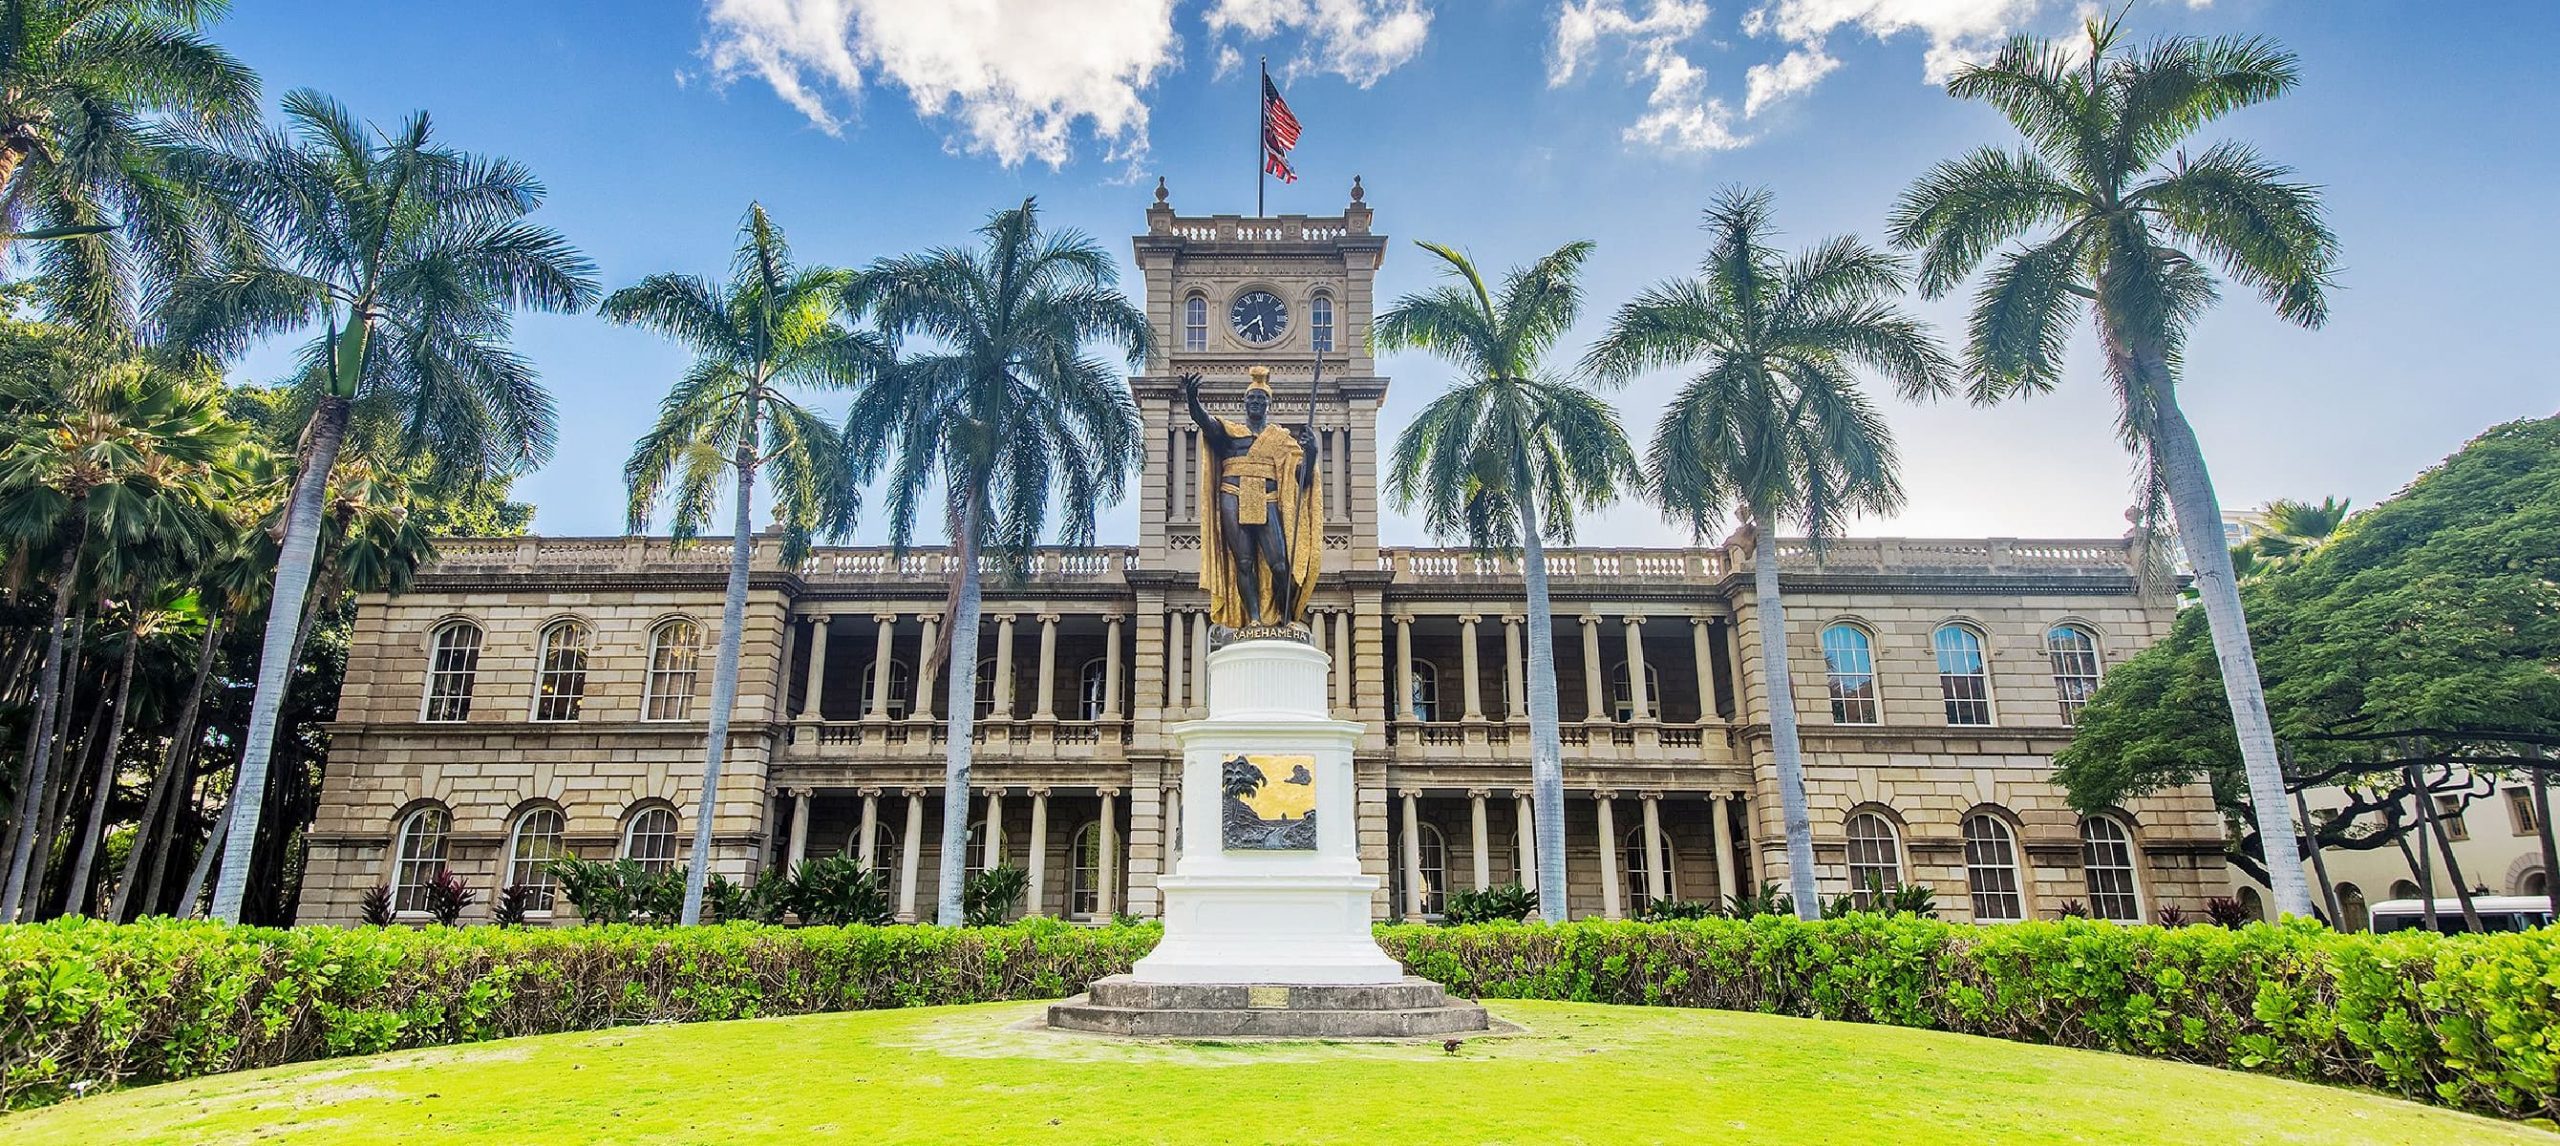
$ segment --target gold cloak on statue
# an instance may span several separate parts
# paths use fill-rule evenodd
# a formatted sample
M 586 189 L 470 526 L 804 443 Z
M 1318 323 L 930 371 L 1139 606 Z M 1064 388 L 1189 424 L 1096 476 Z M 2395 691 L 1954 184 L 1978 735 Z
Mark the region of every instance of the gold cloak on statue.
M 1223 429 L 1232 437 L 1252 441 L 1246 455 L 1221 459 L 1213 449 L 1200 450 L 1199 484 L 1204 506 L 1199 585 L 1211 597 L 1211 623 L 1230 628 L 1294 623 L 1304 618 L 1321 563 L 1323 510 L 1320 485 L 1298 480 L 1305 450 L 1294 436 L 1275 423 L 1267 423 L 1258 435 L 1236 420 L 1220 418 Z M 1230 479 L 1236 484 L 1239 523 L 1250 527 L 1277 520 L 1287 540 L 1295 599 L 1275 602 L 1273 578 L 1261 577 L 1260 601 L 1243 602 L 1218 519 Z

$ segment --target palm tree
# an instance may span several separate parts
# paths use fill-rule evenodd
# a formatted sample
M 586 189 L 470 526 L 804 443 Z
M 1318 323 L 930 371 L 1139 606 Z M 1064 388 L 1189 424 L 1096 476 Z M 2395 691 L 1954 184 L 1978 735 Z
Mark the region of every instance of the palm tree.
M 200 34 L 228 5 L 200 0 L 16 0 L 0 19 L 0 258 L 14 239 L 80 238 L 85 241 L 44 243 L 38 258 L 48 302 L 61 316 L 95 332 L 129 323 L 137 286 L 130 278 L 136 266 L 163 282 L 197 257 L 197 239 L 187 225 L 186 189 L 163 169 L 167 153 L 159 122 L 198 128 L 234 127 L 254 117 L 259 83 L 246 67 Z
M 688 541 L 711 519 L 726 467 L 734 470 L 732 547 L 694 838 L 681 915 L 683 925 L 698 923 L 707 877 L 716 794 L 738 685 L 753 537 L 752 501 L 760 470 L 774 474 L 777 515 L 785 526 L 785 561 L 797 564 L 813 532 L 839 533 L 850 527 L 854 506 L 834 426 L 790 397 L 783 386 L 850 387 L 882 354 L 876 341 L 849 332 L 834 318 L 847 274 L 827 267 L 794 268 L 784 236 L 758 204 L 750 206 L 725 287 L 688 275 L 658 274 L 608 296 L 601 310 L 614 322 L 642 326 L 685 342 L 698 360 L 662 401 L 660 417 L 626 461 L 630 529 L 644 531 L 660 499 L 672 493 L 674 536 Z
M 1528 600 L 1528 689 L 1539 905 L 1546 921 L 1566 918 L 1562 773 L 1546 543 L 1571 543 L 1577 511 L 1596 511 L 1616 499 L 1621 484 L 1636 481 L 1635 457 L 1613 409 L 1587 389 L 1546 375 L 1541 359 L 1577 318 L 1581 304 L 1578 273 L 1594 244 L 1577 240 L 1506 276 L 1498 300 L 1468 256 L 1445 245 L 1421 243 L 1454 282 L 1403 298 L 1376 319 L 1371 342 L 1380 350 L 1427 350 L 1456 366 L 1461 379 L 1423 410 L 1397 440 L 1388 475 L 1388 491 L 1402 509 L 1421 503 L 1426 526 L 1437 536 L 1464 536 L 1480 552 L 1520 550 Z
M 1798 527 L 1817 548 L 1856 513 L 1894 513 L 1902 501 L 1891 430 L 1857 383 L 1857 367 L 1882 372 L 1908 397 L 1948 390 L 1955 369 L 1921 323 L 1887 301 L 1905 288 L 1905 264 L 1850 237 L 1834 237 L 1790 258 L 1771 247 L 1770 193 L 1740 188 L 1720 192 L 1705 213 L 1713 244 L 1696 278 L 1658 283 L 1621 309 L 1585 364 L 1598 377 L 1622 379 L 1643 370 L 1679 365 L 1697 370 L 1668 406 L 1646 453 L 1649 487 L 1669 519 L 1704 537 L 1739 503 L 1753 537 L 1754 594 L 1769 711 L 1769 733 L 1787 841 L 1791 897 L 1799 918 L 1819 919 L 1820 911 L 1779 572 L 1778 530 Z
M 227 262 L 179 281 L 164 309 L 165 334 L 175 346 L 228 357 L 267 337 L 319 328 L 302 352 L 296 384 L 316 394 L 291 495 L 269 612 L 272 618 L 299 618 L 309 590 L 330 473 L 354 425 L 364 453 L 425 453 L 456 473 L 517 472 L 547 460 L 555 435 L 555 413 L 532 368 L 508 346 L 514 308 L 575 312 L 597 294 L 591 265 L 554 231 L 525 221 L 544 196 L 540 182 L 511 160 L 476 157 L 435 143 L 428 115 L 415 113 L 389 133 L 374 132 L 333 99 L 298 90 L 283 101 L 291 131 L 257 129 L 217 143 L 191 143 L 172 163 L 219 207 L 216 224 L 234 237 Z M 243 746 L 212 915 L 237 923 L 298 624 L 266 625 L 246 742 Z
M 855 277 L 846 292 L 847 305 L 892 339 L 923 338 L 928 344 L 867 383 L 852 405 L 844 432 L 860 475 L 885 475 L 893 544 L 904 548 L 935 484 L 941 485 L 952 582 L 946 636 L 948 714 L 945 800 L 936 920 L 947 927 L 962 925 L 969 800 L 983 553 L 1016 570 L 1054 526 L 1062 542 L 1074 548 L 1092 544 L 1098 509 L 1119 501 L 1128 472 L 1141 461 L 1142 424 L 1129 391 L 1107 363 L 1083 352 L 1091 341 L 1118 347 L 1132 364 L 1142 361 L 1152 341 L 1145 315 L 1118 291 L 1112 259 L 1080 231 L 1043 232 L 1033 199 L 995 214 L 977 232 L 983 241 L 976 251 L 948 248 L 876 262 Z
M 2186 138 L 2229 111 L 2275 99 L 2297 85 L 2295 57 L 2258 38 L 2165 38 L 2138 48 L 2120 44 L 2116 20 L 2091 20 L 2084 49 L 2021 36 L 1949 82 L 1951 94 L 1992 104 L 2026 139 L 2015 153 L 1987 147 L 1935 167 L 1904 193 L 1892 216 L 1895 243 L 1924 251 L 1918 285 L 1932 298 L 1950 291 L 2005 242 L 2022 242 L 1999 254 L 1974 303 L 1968 347 L 1971 398 L 1985 405 L 2058 385 L 2068 333 L 2091 312 L 2118 407 L 2117 429 L 2141 473 L 2137 516 L 2147 536 L 2172 517 L 2208 618 L 2244 764 L 2270 858 L 2300 854 L 2215 493 L 2198 441 L 2175 397 L 2187 327 L 2217 296 L 2208 263 L 2257 293 L 2288 321 L 2314 328 L 2327 319 L 2326 292 L 2339 253 L 2315 191 L 2244 144 L 2223 141 L 2189 157 Z M 2312 899 L 2297 863 L 2270 862 L 2276 905 L 2282 913 L 2311 917 Z

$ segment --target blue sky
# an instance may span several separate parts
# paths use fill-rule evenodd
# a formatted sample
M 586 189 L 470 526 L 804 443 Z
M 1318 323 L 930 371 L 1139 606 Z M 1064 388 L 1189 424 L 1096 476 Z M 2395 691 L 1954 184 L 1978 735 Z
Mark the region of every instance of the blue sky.
M 1306 128 L 1297 186 L 1272 188 L 1271 212 L 1335 212 L 1356 172 L 1394 245 L 1379 279 L 1382 298 L 1427 286 L 1431 271 L 1407 239 L 1449 241 L 1500 268 L 1577 238 L 1597 240 L 1575 357 L 1618 303 L 1648 283 L 1691 271 L 1702 244 L 1697 211 L 1717 186 L 1769 185 L 1792 243 L 1846 231 L 1877 237 L 1895 194 L 1931 163 L 2010 136 L 1989 110 L 1948 98 L 1933 78 L 2008 30 L 2069 33 L 2081 9 L 2051 0 L 716 0 L 706 4 L 263 1 L 243 4 L 214 34 L 264 75 L 270 95 L 315 86 L 380 122 L 425 107 L 449 144 L 526 161 L 551 188 L 543 218 L 593 256 L 609 289 L 658 271 L 721 272 L 746 203 L 765 202 L 805 260 L 847 264 L 963 239 L 988 211 L 1036 194 L 1050 223 L 1090 231 L 1124 261 L 1158 174 L 1185 214 L 1252 210 L 1253 57 L 1268 54 Z M 2370 504 L 2489 424 L 2560 408 L 2547 348 L 2560 240 L 2541 205 L 2560 178 L 2560 93 L 2544 51 L 2560 32 L 2560 4 L 2327 0 L 2135 0 L 2136 33 L 2269 34 L 2300 54 L 2305 83 L 2291 98 L 2229 117 L 2207 137 L 2244 137 L 2324 188 L 2346 262 L 2329 327 L 2301 332 L 2236 293 L 2196 331 L 2184 393 L 2228 506 L 2337 493 Z M 1897 519 L 1862 521 L 1857 533 L 2107 537 L 2122 531 L 2129 475 L 2086 335 L 2063 391 L 1994 410 L 1892 403 L 1911 504 Z M 620 462 L 685 358 L 676 347 L 592 317 L 530 316 L 519 333 L 564 414 L 557 460 L 517 484 L 545 533 L 620 532 Z M 1395 355 L 1386 424 L 1398 427 L 1447 377 L 1436 361 Z M 1585 524 L 1586 543 L 1670 543 L 1679 536 L 1632 505 Z M 1616 395 L 1639 438 L 1678 379 L 1666 374 Z M 264 379 L 283 361 L 272 347 L 241 363 L 242 376 Z M 1962 313 L 1953 299 L 1919 307 L 1951 335 Z M 1422 542 L 1418 526 L 1390 521 L 1388 541 Z M 1125 505 L 1105 536 L 1135 537 Z

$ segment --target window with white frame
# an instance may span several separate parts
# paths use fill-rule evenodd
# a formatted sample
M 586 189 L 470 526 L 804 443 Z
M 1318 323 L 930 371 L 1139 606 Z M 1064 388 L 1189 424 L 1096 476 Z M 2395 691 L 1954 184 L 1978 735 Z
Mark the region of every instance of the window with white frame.
M 1334 350 L 1334 316 L 1333 303 L 1328 294 L 1318 293 L 1312 297 L 1309 308 L 1311 340 L 1311 349 L 1320 352 L 1328 352 Z
M 1184 305 L 1183 346 L 1186 351 L 1202 351 L 1208 348 L 1208 303 L 1204 295 L 1192 294 L 1186 298 Z
M 1108 666 L 1104 658 L 1095 658 L 1085 662 L 1081 667 L 1079 685 L 1079 719 L 1087 721 L 1099 721 L 1107 707 Z
M 2048 631 L 2046 643 L 2064 724 L 2076 723 L 2077 715 L 2098 687 L 2100 676 L 2100 660 L 2096 637 L 2090 630 L 2078 624 L 2067 623 L 2055 626 Z
M 1966 819 L 1962 829 L 1973 918 L 1977 922 L 2012 921 L 2024 918 L 2023 896 L 2014 837 L 2006 822 L 1988 813 L 1978 813 Z
M 518 817 L 510 838 L 505 886 L 528 888 L 527 910 L 541 912 L 554 911 L 557 885 L 549 864 L 567 855 L 564 845 L 565 820 L 562 812 L 554 808 L 538 807 L 527 811 Z
M 1411 662 L 1411 711 L 1415 720 L 1428 722 L 1439 719 L 1437 700 L 1439 693 L 1436 667 L 1429 661 L 1416 659 Z
M 2520 787 L 2512 787 L 2502 790 L 2510 817 L 2512 834 L 2521 836 L 2536 833 L 2537 824 L 2531 790 Z
M 1098 821 L 1088 821 L 1071 836 L 1070 859 L 1070 879 L 1068 912 L 1071 917 L 1093 918 L 1099 911 L 1102 879 L 1100 825 Z
M 2096 918 L 2128 922 L 2140 922 L 2142 914 L 2131 835 L 2124 825 L 2109 815 L 2084 817 L 2081 824 L 2085 880 L 2091 914 Z
M 1980 634 L 1965 624 L 1946 624 L 1936 630 L 1933 640 L 1947 721 L 1950 726 L 1988 726 L 1992 721 L 1984 648 Z
M 1898 833 L 1890 820 L 1876 812 L 1862 812 L 1848 819 L 1846 826 L 1848 877 L 1854 902 L 1861 908 L 1869 907 L 1876 892 L 1900 888 L 1902 879 Z
M 699 626 L 691 620 L 677 619 L 660 623 L 652 632 L 650 667 L 645 687 L 644 720 L 683 720 L 690 716 L 697 683 L 701 634 Z
M 916 695 L 913 687 L 912 671 L 906 662 L 893 658 L 889 663 L 889 696 L 885 712 L 891 719 L 903 719 L 909 714 L 911 698 Z M 873 710 L 877 665 L 876 661 L 862 667 L 860 700 L 861 712 L 866 716 Z
M 1641 907 L 1650 897 L 1652 863 L 1646 849 L 1643 827 L 1639 825 L 1622 833 L 1621 845 L 1622 863 L 1631 904 Z M 1668 899 L 1678 899 L 1677 854 L 1668 832 L 1663 835 L 1663 864 L 1665 893 Z
M 423 913 L 429 909 L 429 891 L 432 884 L 447 868 L 450 826 L 450 814 L 441 806 L 427 806 L 412 811 L 400 823 L 396 838 L 393 878 L 393 905 L 396 912 Z
M 651 872 L 670 870 L 675 866 L 677 857 L 678 820 L 674 811 L 661 805 L 642 808 L 626 824 L 620 858 L 634 861 Z
M 1445 911 L 1447 848 L 1444 834 L 1437 826 L 1426 822 L 1419 824 L 1420 857 L 1422 880 L 1422 910 L 1425 915 L 1440 915 Z M 1401 837 L 1401 821 L 1395 821 L 1395 829 L 1399 837 L 1393 847 L 1394 862 L 1391 866 L 1390 893 L 1393 909 L 1401 915 L 1408 905 L 1407 874 Z
M 899 885 L 902 862 L 902 837 L 898 828 L 886 822 L 876 822 L 873 829 L 874 839 L 871 865 L 868 869 L 878 882 L 878 886 L 894 896 Z M 858 831 L 848 839 L 845 854 L 858 860 L 860 856 L 860 838 Z
M 1633 699 L 1629 685 L 1630 680 L 1628 663 L 1623 661 L 1609 669 L 1609 679 L 1611 687 L 1612 715 L 1617 722 L 1624 723 L 1633 720 Z M 1658 670 L 1649 661 L 1644 667 L 1644 674 L 1648 704 L 1656 716 L 1660 714 L 1663 699 Z
M 1865 630 L 1854 625 L 1843 623 L 1829 626 L 1821 635 L 1833 721 L 1837 724 L 1876 724 L 1879 717 L 1871 638 Z
M 546 627 L 541 634 L 534 719 L 542 721 L 568 721 L 578 719 L 586 683 L 591 634 L 587 626 L 575 620 L 560 620 Z
M 484 637 L 483 629 L 470 621 L 456 619 L 440 624 L 431 635 L 431 656 L 423 716 L 426 721 L 467 721 Z
M 995 658 L 989 657 L 979 661 L 974 686 L 976 720 L 991 720 L 996 714 L 996 701 Z

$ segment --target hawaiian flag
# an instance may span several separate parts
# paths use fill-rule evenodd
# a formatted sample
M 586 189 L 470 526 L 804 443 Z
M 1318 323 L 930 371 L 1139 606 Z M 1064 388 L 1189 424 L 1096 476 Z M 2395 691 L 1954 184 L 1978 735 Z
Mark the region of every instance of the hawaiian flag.
M 1300 141 L 1301 125 L 1266 74 L 1263 78 L 1262 142 L 1265 155 L 1264 171 L 1286 183 L 1294 183 L 1298 176 L 1286 159 L 1286 154 Z

